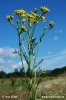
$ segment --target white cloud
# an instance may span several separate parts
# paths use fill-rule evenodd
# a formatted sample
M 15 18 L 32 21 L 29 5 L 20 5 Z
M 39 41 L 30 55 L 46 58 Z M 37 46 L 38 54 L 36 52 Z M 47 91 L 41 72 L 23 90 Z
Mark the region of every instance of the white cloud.
M 60 28 L 59 33 L 62 33 L 64 31 L 61 29 Z
M 66 49 L 64 50 L 63 50 L 57 53 L 49 55 L 44 57 L 46 59 L 48 59 L 61 56 L 66 56 Z
M 8 60 L 8 61 L 3 64 L 4 63 L 0 64 L 0 71 L 4 71 L 8 73 L 9 72 L 11 72 L 15 70 L 15 69 L 19 69 L 22 68 L 22 63 L 18 61 L 19 62 L 13 61 L 9 60 L 11 61 Z M 27 69 L 27 65 L 25 61 L 23 61 L 25 70 Z
M 16 64 L 11 64 L 11 66 L 9 67 L 14 68 L 18 68 L 18 65 Z
M 22 62 L 18 62 L 17 64 L 17 68 L 20 67 L 22 67 Z M 23 61 L 24 67 L 28 66 L 27 65 L 26 61 Z
M 44 57 L 44 61 L 41 65 L 42 69 L 44 67 L 46 69 L 52 69 L 58 67 L 64 67 L 62 66 L 66 65 L 66 49 L 64 50 L 63 50 L 59 52 L 54 54 L 50 51 L 48 51 L 48 56 L 46 56 Z M 7 57 L 9 56 L 12 57 L 10 53 L 11 52 L 16 49 L 13 48 L 0 48 L 0 71 L 3 70 L 5 71 L 5 69 L 10 71 L 12 68 L 14 71 L 15 68 L 19 68 L 17 69 L 22 68 L 22 64 L 19 60 L 15 61 L 17 60 L 13 60 L 13 58 L 8 59 L 10 58 L 6 59 L 4 57 L 8 58 Z M 25 68 L 27 68 L 27 65 L 25 61 L 23 61 Z M 8 52 L 9 52 L 9 53 L 8 54 Z M 15 55 L 15 57 L 16 57 L 16 56 Z
M 53 53 L 50 51 L 48 51 L 47 54 L 49 54 L 49 55 Z
M 6 63 L 5 62 L 3 58 L 0 58 L 0 64 Z
M 18 66 L 22 66 L 22 62 L 20 62 L 19 61 Z
M 2 66 L 0 66 L 0 71 L 3 71 L 5 68 Z
M 55 33 L 63 33 L 63 30 L 61 29 L 59 30 L 55 30 Z
M 9 60 L 3 64 L 2 65 L 6 68 L 10 68 L 14 69 L 17 68 L 21 68 L 22 67 L 22 63 L 18 61 L 18 62 L 10 60 Z M 28 66 L 27 65 L 25 61 L 23 61 L 24 67 Z M 0 67 L 1 67 L 1 66 L 0 65 Z
M 21 68 L 22 66 L 22 62 L 14 63 L 13 61 L 13 64 L 12 62 L 10 67 L 15 68 Z M 27 66 L 26 62 L 24 60 L 23 62 L 24 66 Z
M 13 62 L 13 60 L 9 60 L 6 62 L 11 63 Z
M 16 50 L 14 48 L 6 47 L 4 48 L 0 48 L 0 72 L 2 70 L 6 71 L 4 70 L 9 70 L 10 71 L 12 69 L 18 68 L 22 68 L 22 64 L 19 60 L 19 58 L 15 58 L 18 57 L 18 54 L 14 54 L 12 53 Z M 27 65 L 25 61 L 23 61 L 24 66 L 26 67 Z M 18 59 L 18 60 L 17 60 L 17 59 Z
M 18 64 L 20 63 L 19 62 L 11 61 L 12 62 L 8 62 L 4 65 L 8 68 L 13 68 L 11 69 L 19 68 L 22 66 Z
M 54 41 L 56 41 L 60 38 L 58 36 L 54 36 L 53 40 L 54 38 Z
M 53 55 L 49 55 L 44 57 L 44 63 L 41 65 L 44 66 L 44 68 L 49 69 L 53 69 L 58 67 L 62 67 L 66 65 L 66 50 L 64 50 L 60 52 Z M 42 66 L 42 68 L 43 68 L 43 67 Z
M 12 53 L 16 50 L 14 48 L 6 47 L 4 48 L 0 48 L 0 56 L 5 57 L 9 56 L 10 57 L 16 57 L 17 55 L 18 54 L 14 54 Z

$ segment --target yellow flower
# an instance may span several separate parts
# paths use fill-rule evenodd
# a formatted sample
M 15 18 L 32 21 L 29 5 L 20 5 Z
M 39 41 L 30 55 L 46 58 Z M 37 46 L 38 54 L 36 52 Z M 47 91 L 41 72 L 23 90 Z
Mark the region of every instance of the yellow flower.
M 35 17 L 31 14 L 27 13 L 26 15 L 28 19 L 29 22 L 33 23 L 35 21 Z
M 27 13 L 27 17 L 29 22 L 32 23 L 37 23 L 38 22 L 35 16 L 37 15 L 34 16 L 33 14 L 35 13 L 31 14 Z
M 17 15 L 24 16 L 26 16 L 25 13 L 25 11 L 21 9 L 22 10 L 16 10 L 13 12 Z
M 26 15 L 28 18 L 28 19 L 32 18 L 36 18 L 31 14 L 27 13 Z
M 47 7 L 41 7 L 41 11 L 44 13 L 46 13 L 50 11 Z
M 21 28 L 23 32 L 26 32 L 27 31 L 26 26 L 22 26 Z
M 26 14 L 21 14 L 21 17 L 26 17 Z
M 32 23 L 36 23 L 39 22 L 35 19 L 30 19 L 28 20 Z
M 51 29 L 52 27 L 53 29 L 54 24 L 53 20 L 52 22 L 51 20 L 49 24 Z
M 33 12 L 32 11 L 32 15 L 35 17 L 39 17 L 39 14 L 37 14 Z
M 45 21 L 45 18 L 47 17 L 41 16 L 41 21 Z
M 12 15 L 7 15 L 6 18 L 9 22 L 10 21 L 14 18 Z

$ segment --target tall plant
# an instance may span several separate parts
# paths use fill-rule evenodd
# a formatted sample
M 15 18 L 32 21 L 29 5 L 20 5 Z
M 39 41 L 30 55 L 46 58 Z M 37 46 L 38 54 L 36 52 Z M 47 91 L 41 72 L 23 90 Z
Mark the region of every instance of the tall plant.
M 47 32 L 53 28 L 54 24 L 54 22 L 52 21 L 49 22 L 49 26 L 47 27 L 43 27 L 43 31 L 37 39 L 37 34 L 35 34 L 35 30 L 36 30 L 38 24 L 44 22 L 46 18 L 45 15 L 47 13 L 51 11 L 46 7 L 42 7 L 40 8 L 41 10 L 41 14 L 39 14 L 37 9 L 35 7 L 34 9 L 31 13 L 27 13 L 25 10 L 21 9 L 16 10 L 14 11 L 14 15 L 15 16 L 9 15 L 6 17 L 8 21 L 17 31 L 19 46 L 19 51 L 15 51 L 15 53 L 18 53 L 20 57 L 20 59 L 22 63 L 22 68 L 25 73 L 25 78 L 26 76 L 24 84 L 27 89 L 29 93 L 28 96 L 29 100 L 35 100 L 35 96 L 37 87 L 40 81 L 39 79 L 37 83 L 36 80 L 36 76 L 37 66 L 41 64 L 43 61 L 43 59 L 41 59 L 41 60 L 37 62 L 37 57 L 40 46 L 41 43 L 43 39 Z M 28 66 L 27 71 L 29 75 L 29 80 L 28 78 L 25 71 L 24 64 L 24 60 L 26 61 L 27 65 Z M 13 21 L 14 17 L 16 17 L 17 15 L 16 22 Z M 31 77 L 32 75 L 33 73 L 33 77 Z M 18 17 L 18 21 L 17 19 Z

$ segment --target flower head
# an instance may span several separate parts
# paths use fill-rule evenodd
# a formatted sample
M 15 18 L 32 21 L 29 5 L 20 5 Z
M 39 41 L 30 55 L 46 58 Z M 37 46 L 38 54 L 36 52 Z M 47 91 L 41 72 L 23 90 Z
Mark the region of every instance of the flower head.
M 47 7 L 41 7 L 41 11 L 44 13 L 46 13 L 50 11 Z
M 52 22 L 51 20 L 49 24 L 51 29 L 52 27 L 53 29 L 54 24 L 53 20 Z
M 31 14 L 27 13 L 26 15 L 28 18 L 28 19 L 32 18 L 36 18 Z
M 14 18 L 12 15 L 7 15 L 6 18 L 9 22 L 10 21 Z
M 30 19 L 29 21 L 32 23 L 36 23 L 39 22 L 35 19 Z
M 32 11 L 32 15 L 35 17 L 39 17 L 39 14 L 37 14 L 33 12 Z
M 41 16 L 41 21 L 45 21 L 45 18 L 47 17 Z
M 35 16 L 37 15 L 34 16 L 33 14 L 35 13 L 31 14 L 27 14 L 28 20 L 30 23 L 37 23 L 37 20 Z
M 27 31 L 26 26 L 22 26 L 21 29 L 24 33 L 25 32 Z
M 17 15 L 24 16 L 22 17 L 26 16 L 25 13 L 25 11 L 21 9 L 22 10 L 16 10 L 13 12 Z

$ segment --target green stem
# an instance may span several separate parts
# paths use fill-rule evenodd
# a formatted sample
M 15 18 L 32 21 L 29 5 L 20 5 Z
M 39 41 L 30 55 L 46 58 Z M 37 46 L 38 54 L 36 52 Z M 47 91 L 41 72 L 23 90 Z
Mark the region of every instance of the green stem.
M 19 44 L 20 54 L 19 52 L 21 63 L 22 61 L 22 67 L 24 68 L 23 60 L 22 55 L 23 57 L 22 50 L 20 42 L 20 36 L 18 36 Z
M 13 21 L 10 21 L 10 24 L 17 30 L 18 30 L 18 26 L 15 25 Z
M 29 75 L 30 73 L 30 65 L 31 61 L 30 56 L 30 26 L 28 21 L 28 26 L 27 37 L 28 47 L 28 51 L 29 59 L 28 57 L 29 61 L 28 63 Z
M 40 42 L 38 45 L 37 51 L 35 56 L 34 61 L 33 70 L 35 68 L 36 60 L 38 53 L 40 46 Z
M 33 37 L 35 29 L 37 24 L 35 22 L 32 32 L 31 37 Z
M 27 52 L 25 47 L 22 37 L 21 39 L 22 47 L 23 47 L 25 55 L 27 56 Z

